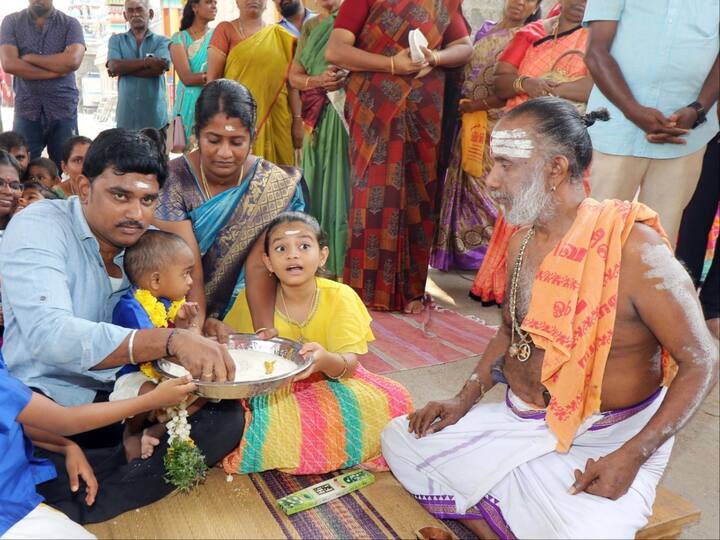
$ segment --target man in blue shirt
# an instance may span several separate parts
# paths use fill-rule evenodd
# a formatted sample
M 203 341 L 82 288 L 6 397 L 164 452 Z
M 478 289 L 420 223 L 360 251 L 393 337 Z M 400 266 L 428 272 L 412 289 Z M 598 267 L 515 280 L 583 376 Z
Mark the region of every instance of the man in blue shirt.
M 164 74 L 170 67 L 169 39 L 164 36 L 158 35 L 149 30 L 149 22 L 155 13 L 149 8 L 148 0 L 125 0 L 124 17 L 131 27 L 128 32 L 111 36 L 108 46 L 108 56 L 107 67 L 109 75 L 118 77 L 118 98 L 116 114 L 117 127 L 139 130 L 148 127 L 163 129 L 168 123 L 168 104 Z
M 594 149 L 591 177 L 591 197 L 601 200 L 608 198 L 632 199 L 639 190 L 639 200 L 657 211 L 671 241 L 675 243 L 683 210 L 691 198 L 698 180 L 706 145 L 718 130 L 716 103 L 720 87 L 718 65 L 720 0 L 588 0 L 583 21 L 591 27 L 586 62 L 595 82 L 588 104 L 588 111 L 606 106 L 611 116 L 610 122 L 598 122 L 589 129 Z
M 32 159 L 39 157 L 46 145 L 49 157 L 60 167 L 62 158 L 62 145 L 66 139 L 77 134 L 77 110 L 79 94 L 75 79 L 75 73 L 81 64 L 85 53 L 85 46 L 82 28 L 77 20 L 54 8 L 52 0 L 31 0 L 28 8 L 5 17 L 0 28 L 0 61 L 5 72 L 14 74 L 15 105 L 13 130 L 19 133 L 27 140 Z
M 79 196 L 57 201 L 44 200 L 29 207 L 12 219 L 0 246 L 0 269 L 5 327 L 3 354 L 10 372 L 28 386 L 65 406 L 106 401 L 120 366 L 172 356 L 198 379 L 222 381 L 234 378 L 234 364 L 225 346 L 187 330 L 161 328 L 134 331 L 111 324 L 112 309 L 130 285 L 122 270 L 124 249 L 137 241 L 152 222 L 161 186 L 167 174 L 167 164 L 157 145 L 143 134 L 117 128 L 100 133 L 88 150 L 79 181 Z M 171 492 L 173 487 L 165 482 L 163 460 L 167 443 L 166 435 L 152 458 L 126 463 L 121 437 L 122 425 L 117 423 L 112 431 L 90 432 L 75 441 L 85 448 L 99 448 L 106 453 L 95 461 L 104 472 L 100 490 L 92 509 L 71 493 L 62 474 L 62 457 L 48 452 L 46 456 L 55 462 L 60 477 L 39 487 L 40 494 L 78 523 L 102 521 L 128 510 L 151 503 Z M 211 466 L 238 445 L 243 429 L 243 411 L 234 401 L 207 405 L 190 419 L 193 438 Z
M 302 0 L 274 0 L 276 6 L 282 17 L 278 24 L 280 25 L 297 38 L 300 36 L 301 30 L 304 23 L 308 20 L 316 16 L 316 13 L 304 6 Z

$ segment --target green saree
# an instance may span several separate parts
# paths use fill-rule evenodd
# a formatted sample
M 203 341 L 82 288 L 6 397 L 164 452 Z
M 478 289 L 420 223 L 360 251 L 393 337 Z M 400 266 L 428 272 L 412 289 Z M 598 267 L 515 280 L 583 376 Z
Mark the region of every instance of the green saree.
M 350 194 L 349 188 L 348 133 L 341 115 L 344 90 L 332 92 L 311 132 L 306 134 L 303 146 L 303 159 L 304 175 L 310 192 L 310 205 L 309 212 L 316 218 L 327 235 L 330 253 L 326 266 L 327 270 L 334 277 L 342 277 L 346 250 L 348 213 Z M 325 50 L 335 19 L 335 13 L 322 20 L 312 19 L 303 26 L 295 61 L 302 65 L 308 75 L 315 76 L 324 72 L 328 66 L 324 58 Z

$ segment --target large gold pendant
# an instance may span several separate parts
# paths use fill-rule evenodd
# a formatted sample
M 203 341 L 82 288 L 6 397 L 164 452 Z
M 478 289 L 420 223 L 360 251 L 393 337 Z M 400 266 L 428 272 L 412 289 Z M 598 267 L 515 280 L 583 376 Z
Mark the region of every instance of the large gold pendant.
M 530 358 L 531 354 L 531 348 L 530 344 L 526 343 L 521 343 L 518 347 L 517 355 L 517 359 L 521 362 L 526 362 Z
M 526 362 L 530 358 L 532 351 L 530 344 L 526 343 L 512 343 L 508 351 L 510 355 L 515 358 L 521 362 Z

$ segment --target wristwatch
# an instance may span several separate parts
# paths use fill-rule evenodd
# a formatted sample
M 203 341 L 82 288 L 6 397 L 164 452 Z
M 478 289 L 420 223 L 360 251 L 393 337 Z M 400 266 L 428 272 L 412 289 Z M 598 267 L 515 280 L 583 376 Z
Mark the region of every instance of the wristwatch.
M 697 101 L 690 103 L 687 107 L 696 110 L 697 118 L 694 124 L 692 125 L 692 129 L 694 129 L 706 121 L 706 112 L 703 106 Z

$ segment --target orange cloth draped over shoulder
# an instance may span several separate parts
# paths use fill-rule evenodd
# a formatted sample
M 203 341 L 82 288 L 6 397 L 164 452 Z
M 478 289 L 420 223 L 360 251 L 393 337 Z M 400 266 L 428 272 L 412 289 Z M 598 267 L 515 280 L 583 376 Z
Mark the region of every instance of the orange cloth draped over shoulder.
M 546 422 L 558 440 L 557 451 L 566 452 L 571 445 L 577 430 L 584 420 L 600 410 L 601 386 L 614 331 L 622 248 L 635 223 L 640 222 L 652 227 L 670 247 L 656 212 L 642 204 L 616 200 L 607 200 L 601 203 L 589 198 L 582 202 L 572 227 L 553 251 L 544 258 L 535 277 L 528 313 L 521 327 L 530 334 L 536 347 L 545 350 L 541 380 L 552 396 L 546 412 Z M 669 384 L 678 369 L 674 362 L 663 350 L 664 385 Z
M 471 288 L 471 296 L 484 302 L 494 302 L 498 305 L 503 303 L 506 290 L 506 270 L 507 254 L 511 238 L 520 228 L 510 224 L 504 219 L 504 213 L 499 212 L 485 257 L 477 273 Z M 583 176 L 583 185 L 586 196 L 590 194 L 589 175 L 592 167 L 588 167 Z

